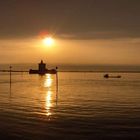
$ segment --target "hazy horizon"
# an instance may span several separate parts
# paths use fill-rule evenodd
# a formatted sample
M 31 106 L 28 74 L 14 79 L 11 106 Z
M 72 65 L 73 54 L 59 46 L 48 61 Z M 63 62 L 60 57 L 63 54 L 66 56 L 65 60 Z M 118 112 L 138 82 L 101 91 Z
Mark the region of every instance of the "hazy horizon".
M 128 66 L 133 67 L 140 67 L 140 64 L 88 64 L 84 63 L 86 64 L 82 63 L 84 64 L 72 63 L 47 63 L 47 61 L 43 61 L 45 60 L 42 61 L 48 65 L 53 66 L 58 66 L 56 65 L 63 66 L 111 66 L 118 67 L 119 66 L 124 67 L 122 66 L 127 67 L 127 66 L 130 67 Z M 13 65 L 11 64 L 16 65 L 34 65 L 38 66 L 38 62 L 39 64 L 41 59 L 42 60 L 41 58 L 39 61 L 33 62 L 28 63 L 30 62 L 21 62 L 23 63 L 17 62 L 13 62 L 11 63 L 7 62 L 5 63 L 1 62 L 0 65 Z

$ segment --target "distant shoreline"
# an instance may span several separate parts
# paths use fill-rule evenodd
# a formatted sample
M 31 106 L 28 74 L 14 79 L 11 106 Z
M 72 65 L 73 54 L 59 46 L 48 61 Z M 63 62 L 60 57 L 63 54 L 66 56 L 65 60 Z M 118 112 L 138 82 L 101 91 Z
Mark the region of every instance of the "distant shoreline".
M 66 70 L 64 71 L 65 70 L 61 71 L 61 70 L 58 72 L 83 72 L 96 73 L 110 73 L 108 72 L 113 73 L 140 73 L 140 71 L 109 71 L 111 70 L 107 71 L 79 71 L 77 70 L 73 71 L 75 70 L 69 71 Z
M 105 70 L 106 71 L 100 70 L 95 71 L 89 70 L 61 70 L 59 71 L 58 69 L 58 72 L 82 72 L 95 73 L 140 73 L 140 71 L 128 71 L 124 70 L 126 71 L 120 70 L 122 71 L 117 71 L 107 70 L 109 71 Z M 16 70 L 12 70 L 11 72 L 13 72 L 17 73 L 18 72 L 30 72 L 28 71 L 22 71 L 18 70 L 20 71 Z M 0 72 L 10 72 L 9 70 L 0 70 Z

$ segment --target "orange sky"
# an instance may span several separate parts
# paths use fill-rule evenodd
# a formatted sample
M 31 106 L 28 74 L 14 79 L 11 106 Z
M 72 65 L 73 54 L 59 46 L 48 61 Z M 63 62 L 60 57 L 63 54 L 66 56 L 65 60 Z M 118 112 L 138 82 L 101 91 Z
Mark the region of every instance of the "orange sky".
M 51 63 L 64 64 L 111 64 L 136 65 L 140 65 L 140 56 L 139 54 L 140 50 L 139 46 L 140 42 L 140 39 L 107 39 L 101 40 L 103 39 L 89 40 L 70 40 L 54 38 L 54 44 L 50 47 L 46 47 L 48 46 L 44 45 L 42 40 L 38 38 L 30 39 L 32 38 L 28 39 L 18 39 L 4 40 L 0 40 L 0 63 L 36 63 L 42 59 L 48 63 L 53 64 Z
M 140 20 L 139 16 L 140 10 L 140 0 L 1 0 L 0 5 L 0 63 L 37 63 L 42 59 L 48 63 L 79 64 L 111 64 L 118 65 L 116 64 L 129 65 L 140 65 Z M 43 34 L 48 35 L 52 34 L 55 40 L 55 44 L 51 47 L 47 47 L 43 46 L 41 38 Z

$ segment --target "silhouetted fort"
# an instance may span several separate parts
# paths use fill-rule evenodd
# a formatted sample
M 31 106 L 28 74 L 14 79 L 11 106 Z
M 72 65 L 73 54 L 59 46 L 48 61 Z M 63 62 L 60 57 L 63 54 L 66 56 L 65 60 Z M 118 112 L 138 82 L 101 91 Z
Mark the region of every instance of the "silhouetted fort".
M 41 61 L 38 65 L 38 70 L 29 69 L 31 70 L 29 70 L 29 74 L 38 74 L 43 75 L 48 73 L 49 74 L 56 74 L 57 72 L 57 70 L 56 71 L 57 68 L 56 66 L 56 69 L 50 69 L 50 70 L 46 68 L 46 64 L 42 62 L 44 61 L 42 59 Z

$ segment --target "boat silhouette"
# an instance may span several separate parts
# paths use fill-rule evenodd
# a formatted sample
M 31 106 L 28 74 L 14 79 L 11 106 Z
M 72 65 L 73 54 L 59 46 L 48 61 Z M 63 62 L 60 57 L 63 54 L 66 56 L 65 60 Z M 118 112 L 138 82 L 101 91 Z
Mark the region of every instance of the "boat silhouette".
M 108 75 L 110 74 L 106 74 L 105 73 L 104 78 L 121 78 L 121 75 L 113 76 Z

